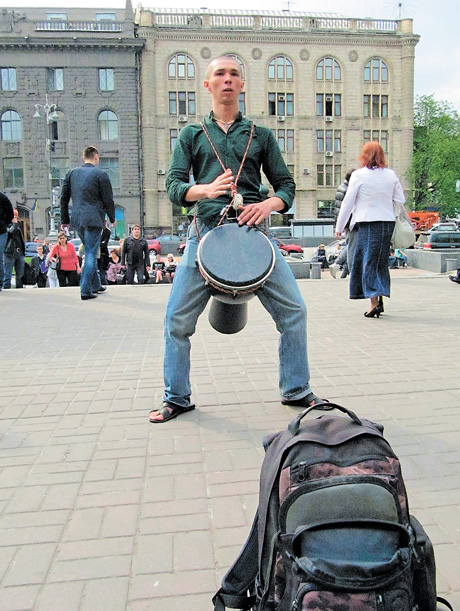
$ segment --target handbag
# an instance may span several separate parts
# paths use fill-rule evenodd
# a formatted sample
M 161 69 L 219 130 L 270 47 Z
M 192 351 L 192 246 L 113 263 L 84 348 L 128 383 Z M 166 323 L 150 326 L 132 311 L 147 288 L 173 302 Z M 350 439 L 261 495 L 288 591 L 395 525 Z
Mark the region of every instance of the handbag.
M 414 245 L 416 238 L 413 226 L 404 207 L 402 205 L 399 213 L 396 217 L 394 231 L 392 237 L 392 243 L 395 248 L 408 248 Z

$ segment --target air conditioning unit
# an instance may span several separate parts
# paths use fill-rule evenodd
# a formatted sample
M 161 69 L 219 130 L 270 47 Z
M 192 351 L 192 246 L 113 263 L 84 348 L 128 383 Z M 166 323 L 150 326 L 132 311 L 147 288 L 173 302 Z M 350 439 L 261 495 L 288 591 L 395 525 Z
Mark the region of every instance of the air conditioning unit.
M 309 175 L 310 171 L 309 173 L 309 169 L 305 168 L 303 170 L 303 174 L 305 175 Z
M 331 95 L 326 95 L 325 100 L 331 102 L 333 101 L 333 96 Z
M 164 175 L 166 174 L 165 170 L 161 169 L 158 169 L 157 174 L 160 175 Z
M 333 157 L 333 152 L 331 151 L 326 151 L 325 156 L 328 157 Z
M 278 116 L 277 119 L 280 122 L 284 122 L 285 120 L 285 116 Z
M 178 121 L 182 123 L 188 122 L 187 121 L 187 117 L 185 116 L 179 116 Z
M 285 101 L 285 96 L 283 95 L 278 95 L 278 101 Z
M 326 122 L 331 122 L 333 121 L 333 117 L 331 116 L 326 116 L 325 119 Z

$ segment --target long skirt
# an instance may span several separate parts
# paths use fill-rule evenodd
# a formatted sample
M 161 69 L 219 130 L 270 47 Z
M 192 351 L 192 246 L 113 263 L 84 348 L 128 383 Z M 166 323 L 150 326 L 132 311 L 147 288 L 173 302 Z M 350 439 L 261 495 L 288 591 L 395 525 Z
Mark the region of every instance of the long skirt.
M 382 296 L 390 297 L 390 283 L 389 260 L 390 244 L 395 222 L 391 221 L 357 222 L 348 236 L 348 265 L 350 269 L 350 282 L 349 287 L 350 299 L 361 299 Z

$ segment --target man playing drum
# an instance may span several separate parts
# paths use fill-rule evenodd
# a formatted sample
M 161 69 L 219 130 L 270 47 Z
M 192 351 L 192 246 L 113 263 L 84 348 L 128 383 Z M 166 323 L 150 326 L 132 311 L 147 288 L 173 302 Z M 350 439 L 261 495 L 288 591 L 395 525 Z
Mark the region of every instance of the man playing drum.
M 212 111 L 202 122 L 189 125 L 182 129 L 176 144 L 166 184 L 170 200 L 181 207 L 195 205 L 195 222 L 190 225 L 186 249 L 178 267 L 168 302 L 165 319 L 164 392 L 162 407 L 150 412 L 150 423 L 163 423 L 195 408 L 191 401 L 190 370 L 190 338 L 194 333 L 197 320 L 212 295 L 196 264 L 199 239 L 216 226 L 222 215 L 222 211 L 232 198 L 238 208 L 238 223 L 257 226 L 274 211 L 286 212 L 294 201 L 295 183 L 283 160 L 278 144 L 269 128 L 255 126 L 239 112 L 238 99 L 244 85 L 238 63 L 232 56 L 221 56 L 210 62 L 203 85 L 212 97 Z M 275 322 L 280 335 L 279 348 L 279 386 L 283 404 L 305 407 L 321 402 L 310 389 L 306 331 L 306 308 L 293 275 L 280 250 L 275 246 L 276 257 L 274 269 L 256 294 Z M 260 193 L 261 167 L 273 187 L 275 195 L 264 200 Z M 189 183 L 191 169 L 196 183 Z

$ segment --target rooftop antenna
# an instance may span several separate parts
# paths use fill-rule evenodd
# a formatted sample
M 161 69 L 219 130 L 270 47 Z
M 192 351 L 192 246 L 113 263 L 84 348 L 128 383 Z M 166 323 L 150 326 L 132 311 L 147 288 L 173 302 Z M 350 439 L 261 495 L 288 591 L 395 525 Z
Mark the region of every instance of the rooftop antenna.
M 409 1 L 404 1 L 396 2 L 393 0 L 388 0 L 385 2 L 386 8 L 386 12 L 390 17 L 392 19 L 396 19 L 400 20 L 406 18 L 411 18 L 414 13 L 414 3 Z
M 282 9 L 283 12 L 290 12 L 291 10 L 291 5 L 297 4 L 295 0 L 283 0 L 285 1 L 281 3 L 287 7 Z

